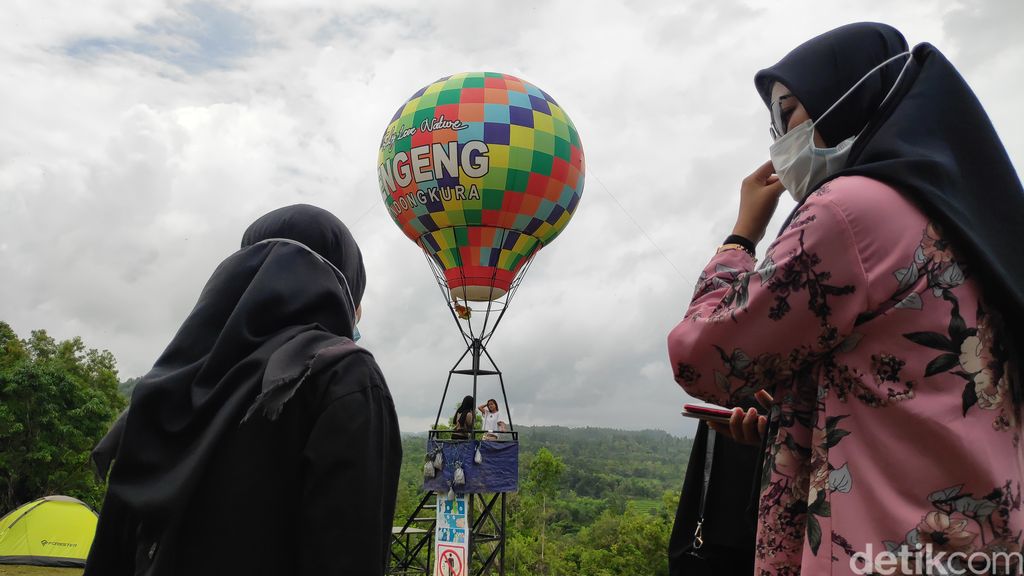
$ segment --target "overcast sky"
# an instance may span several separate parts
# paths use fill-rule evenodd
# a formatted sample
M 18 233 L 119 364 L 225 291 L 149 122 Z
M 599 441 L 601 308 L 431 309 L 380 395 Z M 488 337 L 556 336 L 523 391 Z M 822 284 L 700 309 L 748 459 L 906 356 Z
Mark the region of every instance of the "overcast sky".
M 768 116 L 753 88 L 752 76 L 801 42 L 838 25 L 863 20 L 884 21 L 901 29 L 911 43 L 932 42 L 951 59 L 979 95 L 1018 169 L 1024 159 L 1024 115 L 1021 111 L 1024 3 L 1017 0 L 750 1 L 718 0 L 508 2 L 267 0 L 177 3 L 149 0 L 60 1 L 18 0 L 4 2 L 0 42 L 0 317 L 23 336 L 41 327 L 60 339 L 80 335 L 89 346 L 113 351 L 123 378 L 144 375 L 184 319 L 217 263 L 236 249 L 246 224 L 275 207 L 301 202 L 323 206 L 348 223 L 362 248 L 369 278 L 360 330 L 388 379 L 405 432 L 423 431 L 433 422 L 448 371 L 465 347 L 420 252 L 394 225 L 380 199 L 375 174 L 378 143 L 394 111 L 417 89 L 443 76 L 462 71 L 500 71 L 528 80 L 551 94 L 569 114 L 580 133 L 587 158 L 586 188 L 576 214 L 562 235 L 538 255 L 489 349 L 504 374 L 514 423 L 693 431 L 692 422 L 678 416 L 685 396 L 673 381 L 664 338 L 682 316 L 698 273 L 734 223 L 740 180 L 768 157 Z M 770 233 L 793 204 L 785 197 Z M 469 392 L 468 381 L 455 381 L 454 397 Z M 497 396 L 497 388 L 485 381 L 480 396 Z

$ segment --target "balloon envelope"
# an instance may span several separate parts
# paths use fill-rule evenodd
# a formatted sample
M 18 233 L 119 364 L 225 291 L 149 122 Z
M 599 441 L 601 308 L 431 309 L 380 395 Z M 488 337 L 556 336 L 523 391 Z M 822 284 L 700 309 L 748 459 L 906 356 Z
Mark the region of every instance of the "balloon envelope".
M 381 196 L 395 223 L 442 267 L 453 297 L 479 301 L 492 300 L 505 294 L 522 265 L 540 248 L 550 243 L 566 226 L 579 203 L 584 185 L 584 156 L 578 133 L 566 113 L 548 94 L 528 82 L 501 73 L 462 73 L 441 79 L 417 91 L 394 115 L 382 138 L 377 167 Z

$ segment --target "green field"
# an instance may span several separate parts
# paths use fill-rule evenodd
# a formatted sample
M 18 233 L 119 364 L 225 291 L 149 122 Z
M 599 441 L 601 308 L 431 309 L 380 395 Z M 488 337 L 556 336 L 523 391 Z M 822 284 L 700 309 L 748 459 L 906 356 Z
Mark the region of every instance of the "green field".
M 653 514 L 657 514 L 659 510 L 663 510 L 664 504 L 662 500 L 646 499 L 644 500 L 634 500 L 627 502 L 627 508 L 640 513 Z

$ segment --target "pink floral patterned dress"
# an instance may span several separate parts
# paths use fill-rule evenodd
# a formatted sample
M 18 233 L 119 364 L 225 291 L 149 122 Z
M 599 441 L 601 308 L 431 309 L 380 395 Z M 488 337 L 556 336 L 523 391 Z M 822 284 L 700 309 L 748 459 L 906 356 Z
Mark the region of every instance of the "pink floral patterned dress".
M 985 306 L 968 264 L 958 259 L 935 225 L 893 188 L 867 177 L 837 177 L 810 196 L 759 265 L 741 249 L 718 253 L 704 270 L 684 318 L 667 340 L 676 381 L 691 395 L 726 407 L 764 387 L 775 395 L 759 502 L 756 575 L 819 575 L 863 573 L 864 562 L 850 564 L 855 554 L 905 550 L 972 553 L 1019 552 L 1022 543 L 1020 425 L 1004 375 L 1006 358 L 994 334 L 997 314 Z

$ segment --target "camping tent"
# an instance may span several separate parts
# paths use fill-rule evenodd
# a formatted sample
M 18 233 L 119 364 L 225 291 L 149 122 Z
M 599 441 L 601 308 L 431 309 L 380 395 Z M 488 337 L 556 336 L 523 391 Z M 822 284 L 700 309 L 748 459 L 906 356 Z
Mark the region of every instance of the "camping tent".
M 97 515 L 88 505 L 76 499 L 64 496 L 47 496 L 20 506 L 0 519 L 0 564 L 10 564 L 69 567 L 83 567 L 93 540 L 97 523 Z

